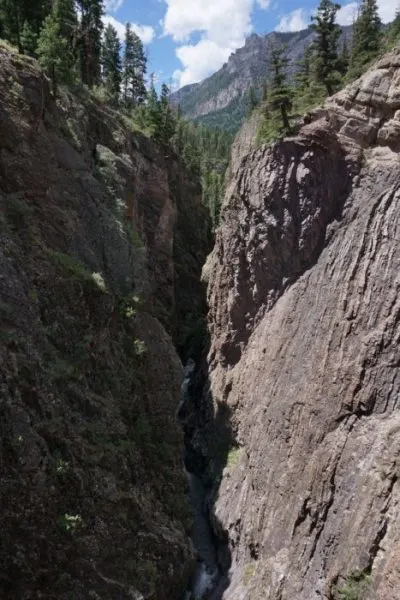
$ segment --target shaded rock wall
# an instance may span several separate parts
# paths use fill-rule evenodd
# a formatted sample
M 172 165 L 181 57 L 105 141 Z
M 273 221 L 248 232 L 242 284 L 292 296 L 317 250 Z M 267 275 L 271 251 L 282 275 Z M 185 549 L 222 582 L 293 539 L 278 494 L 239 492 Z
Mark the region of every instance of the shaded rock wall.
M 50 95 L 48 85 L 34 61 L 0 48 L 0 434 L 0 597 L 10 599 L 58 598 L 63 599 L 181 598 L 192 566 L 193 551 L 187 536 L 190 520 L 181 455 L 183 439 L 175 418 L 182 376 L 181 364 L 171 339 L 183 338 L 182 347 L 187 343 L 193 329 L 186 322 L 185 295 L 192 294 L 192 311 L 197 315 L 204 305 L 198 276 L 208 248 L 207 219 L 199 187 L 186 177 L 179 161 L 139 134 L 132 134 L 120 116 L 93 101 L 82 89 L 78 98 L 62 91 L 56 105 Z M 189 219 L 197 221 L 197 231 L 180 226 Z
M 377 600 L 400 598 L 399 553 L 400 378 L 399 373 L 400 171 L 398 123 L 400 104 L 400 49 L 385 57 L 361 79 L 328 101 L 323 109 L 315 112 L 298 136 L 252 152 L 242 162 L 227 192 L 215 248 L 207 264 L 211 340 L 210 363 L 210 385 L 216 411 L 226 407 L 238 448 L 232 450 L 224 470 L 215 503 L 215 519 L 228 533 L 232 562 L 229 586 L 222 597 L 231 600 L 310 600 L 339 598 L 346 586 L 354 586 L 360 597 Z

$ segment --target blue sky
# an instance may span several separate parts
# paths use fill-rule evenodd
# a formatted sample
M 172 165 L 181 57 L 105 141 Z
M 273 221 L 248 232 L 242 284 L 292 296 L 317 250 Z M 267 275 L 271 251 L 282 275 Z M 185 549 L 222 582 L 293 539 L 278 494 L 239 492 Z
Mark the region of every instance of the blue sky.
M 157 79 L 172 84 L 174 88 L 201 80 L 219 69 L 232 52 L 243 45 L 246 37 L 252 32 L 263 34 L 273 30 L 288 31 L 300 30 L 307 26 L 319 0 L 105 0 L 107 14 L 105 21 L 110 22 L 115 26 L 122 38 L 125 24 L 129 20 L 145 44 L 149 60 L 149 72 L 154 72 Z M 357 11 L 358 0 L 342 1 L 342 7 L 338 19 L 341 24 L 348 24 L 352 22 Z M 390 21 L 394 16 L 399 0 L 378 0 L 381 17 L 384 22 Z

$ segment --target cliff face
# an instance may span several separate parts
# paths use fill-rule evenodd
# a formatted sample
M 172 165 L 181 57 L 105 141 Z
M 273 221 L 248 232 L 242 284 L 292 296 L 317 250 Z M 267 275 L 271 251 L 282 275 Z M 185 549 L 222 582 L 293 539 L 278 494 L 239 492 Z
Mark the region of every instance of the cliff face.
M 185 351 L 203 304 L 198 276 L 208 248 L 207 220 L 199 188 L 189 180 L 174 156 L 168 156 L 143 136 L 131 133 L 118 115 L 93 102 L 84 92 L 81 100 L 61 92 L 56 105 L 35 62 L 0 47 L 0 412 L 1 416 L 0 475 L 0 597 L 10 599 L 60 598 L 69 599 L 180 598 L 192 566 L 193 553 L 187 534 L 190 521 L 182 463 L 182 436 L 175 419 L 182 375 L 181 364 L 171 338 Z M 190 315 L 186 303 L 191 294 Z
M 361 79 L 330 100 L 322 110 L 315 112 L 297 136 L 251 152 L 241 163 L 228 189 L 214 251 L 208 263 L 211 345 L 209 360 L 211 391 L 216 409 L 231 414 L 230 422 L 238 447 L 231 449 L 215 503 L 215 519 L 228 534 L 232 564 L 229 574 L 229 585 L 223 597 L 230 600 L 311 600 L 353 597 L 377 600 L 400 597 L 399 555 L 400 457 L 399 294 L 400 250 L 400 49 L 385 57 Z

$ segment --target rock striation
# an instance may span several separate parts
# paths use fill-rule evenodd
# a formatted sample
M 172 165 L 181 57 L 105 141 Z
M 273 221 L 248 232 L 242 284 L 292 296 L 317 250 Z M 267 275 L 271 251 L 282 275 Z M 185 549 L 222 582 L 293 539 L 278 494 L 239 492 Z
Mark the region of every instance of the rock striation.
M 188 178 L 178 160 L 138 133 L 133 133 L 122 117 L 93 100 L 84 89 L 73 95 L 61 90 L 56 103 L 50 94 L 48 83 L 34 61 L 0 46 L 0 529 L 0 597 L 6 600 L 58 599 L 63 600 L 179 599 L 185 589 L 195 558 L 188 536 L 191 521 L 182 462 L 183 437 L 175 418 L 183 370 L 173 343 L 184 353 L 190 348 L 192 331 L 204 309 L 199 274 L 209 248 L 208 223 L 199 186 Z
M 255 150 L 242 159 L 227 191 L 214 250 L 207 264 L 211 348 L 209 356 L 211 392 L 216 412 L 226 409 L 235 441 L 222 474 L 214 509 L 215 522 L 227 533 L 232 564 L 224 600 L 333 600 L 346 597 L 380 600 L 400 599 L 400 572 L 398 568 L 400 545 L 400 405 L 400 155 L 400 48 L 385 56 L 359 80 L 326 102 L 323 108 L 312 113 L 298 135 Z

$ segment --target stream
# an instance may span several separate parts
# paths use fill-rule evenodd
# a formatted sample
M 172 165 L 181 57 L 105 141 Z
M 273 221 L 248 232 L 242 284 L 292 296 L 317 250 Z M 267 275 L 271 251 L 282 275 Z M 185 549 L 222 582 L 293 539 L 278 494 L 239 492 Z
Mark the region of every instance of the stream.
M 187 477 L 189 490 L 189 497 L 192 508 L 194 521 L 191 538 L 198 557 L 195 571 L 192 576 L 190 584 L 182 600 L 217 600 L 221 597 L 218 591 L 219 584 L 222 578 L 222 574 L 218 562 L 218 542 L 211 526 L 207 498 L 208 492 L 201 478 L 201 467 L 195 467 L 193 460 L 188 460 L 188 456 L 192 451 L 186 441 L 185 452 L 185 472 Z M 178 412 L 178 416 L 183 428 L 185 424 L 185 413 L 193 409 L 193 400 L 195 405 L 197 400 L 192 397 L 190 387 L 196 371 L 196 364 L 190 359 L 184 370 L 185 376 L 181 389 L 181 397 Z

